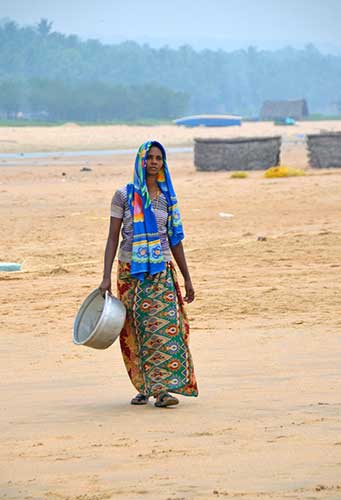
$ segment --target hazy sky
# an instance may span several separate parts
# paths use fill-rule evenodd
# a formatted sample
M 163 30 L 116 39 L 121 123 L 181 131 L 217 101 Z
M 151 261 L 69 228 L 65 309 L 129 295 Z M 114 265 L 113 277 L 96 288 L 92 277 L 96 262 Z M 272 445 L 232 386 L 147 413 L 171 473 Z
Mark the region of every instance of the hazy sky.
M 42 16 L 52 21 L 54 30 L 69 34 L 74 33 L 83 38 L 97 38 L 105 42 L 117 42 L 129 39 L 139 42 L 146 42 L 153 46 L 167 45 L 174 46 L 188 43 L 199 49 L 206 47 L 215 48 L 234 49 L 252 44 L 262 48 L 277 48 L 287 44 L 301 47 L 310 42 L 324 50 L 341 51 L 341 0 L 144 0 L 0 0 L 0 18 L 8 17 L 22 24 L 36 24 Z

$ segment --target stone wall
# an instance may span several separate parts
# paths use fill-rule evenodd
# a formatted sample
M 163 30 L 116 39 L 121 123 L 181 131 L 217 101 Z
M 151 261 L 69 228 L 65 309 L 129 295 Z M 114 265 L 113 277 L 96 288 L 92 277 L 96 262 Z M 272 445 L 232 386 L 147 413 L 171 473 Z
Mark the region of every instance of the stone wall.
M 310 166 L 316 168 L 320 168 L 341 167 L 341 133 L 339 132 L 329 133 L 311 134 L 307 135 L 307 142 L 309 162 Z
M 210 171 L 225 170 L 229 171 L 256 170 L 262 170 L 280 164 L 280 158 L 281 136 L 274 136 L 272 137 L 257 137 L 245 138 L 223 139 L 206 139 L 198 138 L 194 139 L 194 163 L 197 169 L 201 171 Z

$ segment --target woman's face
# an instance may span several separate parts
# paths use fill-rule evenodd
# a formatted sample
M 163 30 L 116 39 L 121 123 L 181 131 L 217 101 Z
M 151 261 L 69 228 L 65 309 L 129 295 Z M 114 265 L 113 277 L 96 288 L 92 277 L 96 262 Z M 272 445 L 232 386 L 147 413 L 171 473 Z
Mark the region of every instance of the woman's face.
M 156 146 L 152 146 L 149 151 L 148 154 L 146 165 L 146 172 L 148 176 L 157 176 L 159 172 L 163 166 L 163 161 L 162 154 L 161 150 L 157 147 Z

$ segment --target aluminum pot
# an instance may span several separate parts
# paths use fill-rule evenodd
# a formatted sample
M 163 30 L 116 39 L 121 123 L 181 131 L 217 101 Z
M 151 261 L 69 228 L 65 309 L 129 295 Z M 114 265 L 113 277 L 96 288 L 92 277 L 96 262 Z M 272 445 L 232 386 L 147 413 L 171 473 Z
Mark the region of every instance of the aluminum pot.
M 105 349 L 111 345 L 118 337 L 124 325 L 126 314 L 126 310 L 124 304 L 106 291 L 105 299 L 98 288 L 87 297 L 81 306 L 74 321 L 73 338 L 73 342 L 78 345 L 83 345 L 97 349 Z

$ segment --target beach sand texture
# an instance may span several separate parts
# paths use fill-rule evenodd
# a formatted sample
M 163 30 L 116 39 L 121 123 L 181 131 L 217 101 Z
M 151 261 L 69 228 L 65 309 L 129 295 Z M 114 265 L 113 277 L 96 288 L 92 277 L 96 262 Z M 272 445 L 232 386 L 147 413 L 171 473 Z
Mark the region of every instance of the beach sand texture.
M 263 179 L 263 172 L 251 172 L 247 179 L 231 179 L 228 172 L 195 172 L 192 153 L 170 155 L 169 164 L 180 203 L 186 235 L 184 243 L 197 297 L 187 308 L 191 323 L 191 348 L 200 390 L 200 398 L 181 398 L 181 406 L 169 409 L 128 405 L 135 392 L 126 375 L 118 343 L 103 352 L 71 344 L 73 320 L 82 301 L 101 281 L 103 253 L 107 235 L 110 203 L 114 190 L 131 179 L 134 155 L 21 161 L 2 160 L 0 185 L 1 261 L 23 262 L 22 273 L 0 273 L 1 377 L 2 383 L 0 493 L 2 499 L 86 500 L 125 499 L 197 500 L 222 498 L 275 500 L 290 499 L 341 500 L 341 354 L 340 319 L 341 265 L 341 169 L 309 170 L 304 146 L 293 135 L 309 132 L 313 124 L 301 124 L 294 130 L 265 124 L 261 132 L 293 134 L 284 146 L 282 163 L 305 168 L 307 176 L 281 179 Z M 70 126 L 62 137 L 54 137 L 51 129 L 17 129 L 12 133 L 17 143 L 13 150 L 44 150 L 50 145 L 65 144 L 65 149 L 115 147 L 134 147 L 151 135 L 150 130 L 139 127 L 113 127 L 120 139 L 111 146 L 109 135 L 102 140 L 103 130 L 110 133 L 109 127 L 91 127 L 92 137 L 84 142 L 83 127 Z M 168 145 L 189 144 L 192 136 L 224 134 L 226 130 L 187 130 L 174 127 L 153 127 L 151 136 Z M 227 131 L 231 134 L 254 135 L 257 124 Z M 341 129 L 340 121 L 318 127 Z M 220 217 L 219 212 L 230 213 L 233 217 Z M 2 141 L 10 131 L 2 128 Z M 86 165 L 93 170 L 80 171 Z
M 294 126 L 274 126 L 273 122 L 244 122 L 242 126 L 213 128 L 209 127 L 201 127 L 189 128 L 173 125 L 145 126 L 114 125 L 96 126 L 82 126 L 72 123 L 68 123 L 55 127 L 2 127 L 0 138 L 0 152 L 14 153 L 37 151 L 86 150 L 117 149 L 136 148 L 142 143 L 149 139 L 154 137 L 167 147 L 174 146 L 192 146 L 194 137 L 211 138 L 239 137 L 281 135 L 285 139 L 289 138 L 294 140 L 297 135 L 311 133 L 318 133 L 322 131 L 341 131 L 341 121 L 317 121 L 315 122 L 299 122 Z

